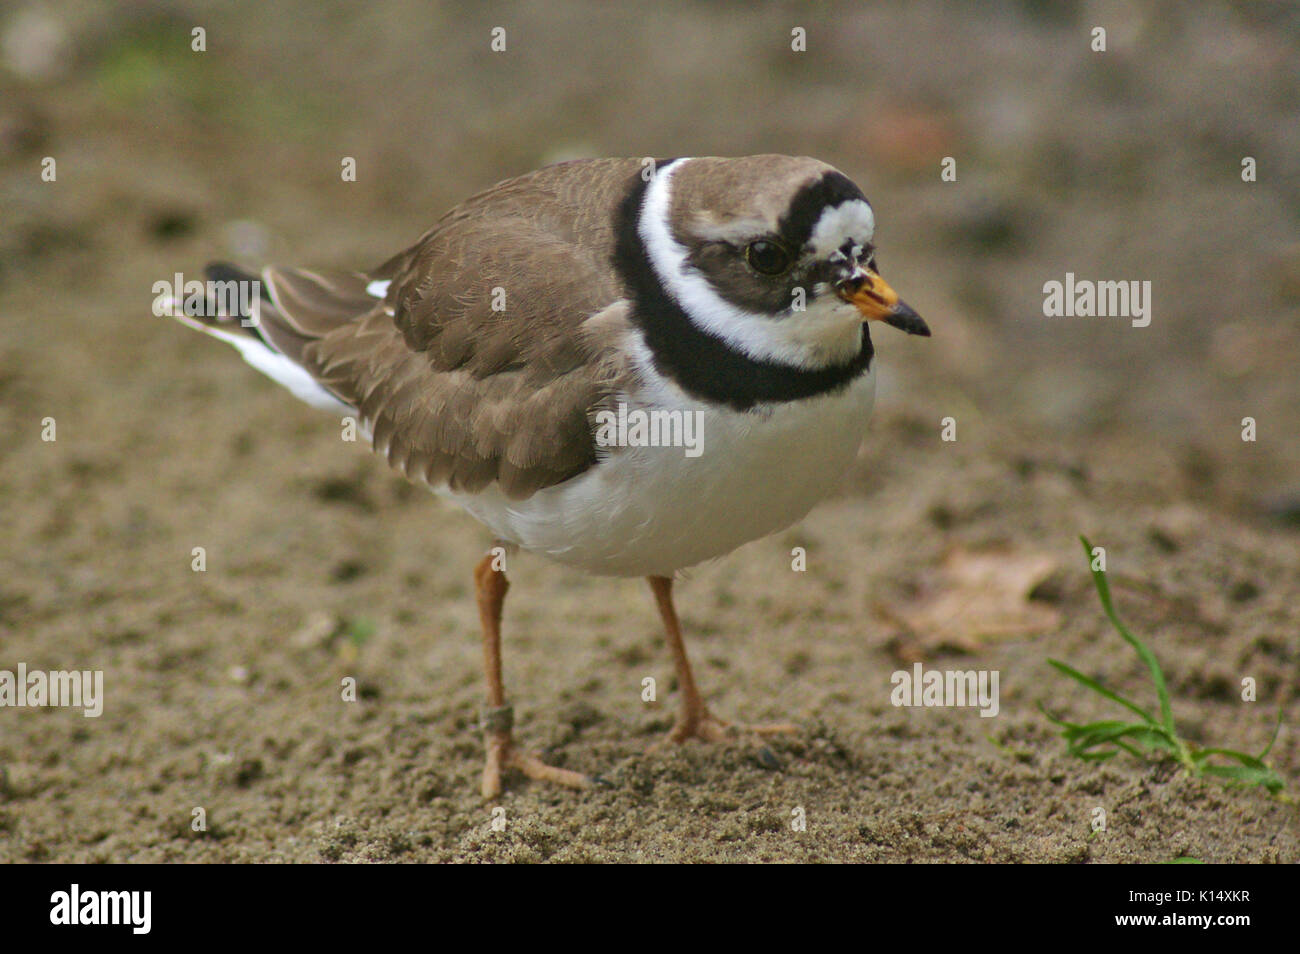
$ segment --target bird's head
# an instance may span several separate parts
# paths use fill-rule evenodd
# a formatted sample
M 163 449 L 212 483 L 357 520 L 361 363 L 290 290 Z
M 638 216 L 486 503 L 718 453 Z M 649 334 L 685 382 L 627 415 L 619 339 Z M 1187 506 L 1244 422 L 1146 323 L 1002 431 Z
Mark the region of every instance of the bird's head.
M 815 159 L 770 155 L 745 157 L 681 159 L 662 164 L 647 185 L 638 225 L 647 258 L 663 288 L 696 327 L 753 359 L 812 371 L 851 362 L 864 346 L 863 322 L 881 321 L 911 334 L 930 335 L 927 325 L 880 276 L 876 261 L 874 211 L 861 190 L 841 172 Z

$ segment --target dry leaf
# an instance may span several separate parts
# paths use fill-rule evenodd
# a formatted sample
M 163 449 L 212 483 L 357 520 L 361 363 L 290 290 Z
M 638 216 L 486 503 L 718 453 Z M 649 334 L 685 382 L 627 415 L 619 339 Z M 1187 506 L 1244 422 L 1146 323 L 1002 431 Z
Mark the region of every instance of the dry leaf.
M 914 663 L 943 650 L 976 652 L 990 642 L 1035 636 L 1058 627 L 1063 616 L 1057 608 L 1030 600 L 1028 595 L 1056 569 L 1056 559 L 1044 553 L 999 549 L 973 551 L 958 547 L 948 553 L 940 567 L 924 582 L 917 598 L 909 604 L 886 613 L 906 631 L 892 642 L 892 649 L 903 662 Z

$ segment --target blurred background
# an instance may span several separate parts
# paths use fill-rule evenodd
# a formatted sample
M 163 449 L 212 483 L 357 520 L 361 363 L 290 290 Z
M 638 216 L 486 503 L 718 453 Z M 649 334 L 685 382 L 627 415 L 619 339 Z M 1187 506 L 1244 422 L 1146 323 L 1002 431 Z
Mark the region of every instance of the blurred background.
M 298 757 L 257 747 L 268 722 L 313 737 L 303 699 L 273 719 L 249 699 L 300 690 L 312 640 L 337 642 L 353 623 L 312 615 L 369 613 L 374 671 L 395 680 L 405 653 L 448 680 L 436 704 L 418 678 L 382 698 L 463 726 L 478 705 L 468 564 L 483 543 L 473 525 L 339 444 L 334 427 L 241 364 L 233 353 L 152 316 L 153 284 L 215 260 L 366 268 L 406 246 L 460 198 L 547 163 L 582 156 L 808 154 L 833 163 L 861 185 L 875 206 L 881 271 L 934 329 L 929 341 L 878 331 L 879 407 L 846 500 L 773 548 L 770 563 L 732 559 L 729 572 L 776 578 L 792 543 L 811 539 L 848 555 L 810 574 L 828 587 L 816 600 L 773 584 L 760 608 L 720 570 L 699 572 L 721 630 L 819 626 L 826 640 L 803 661 L 772 655 L 806 685 L 879 680 L 892 664 L 881 635 L 863 662 L 861 617 L 880 601 L 904 604 L 950 542 L 1044 542 L 1064 561 L 1078 560 L 1076 533 L 1103 528 L 1128 547 L 1130 576 L 1162 576 L 1169 602 L 1147 602 L 1183 652 L 1171 679 L 1220 719 L 1243 660 L 1267 657 L 1272 689 L 1295 684 L 1296 534 L 1300 518 L 1300 4 L 1152 2 L 574 2 L 5 0 L 0 6 L 0 456 L 0 648 L 32 665 L 107 664 L 141 691 L 117 699 L 75 772 L 45 755 L 87 738 L 88 727 L 30 719 L 0 744 L 16 792 L 75 791 L 88 771 L 115 787 L 83 790 L 98 800 L 212 783 L 238 795 Z M 1044 318 L 1043 284 L 1077 278 L 1152 282 L 1151 325 L 1135 329 L 1126 318 Z M 539 568 L 553 615 L 521 615 L 521 632 L 554 630 L 563 613 L 594 633 L 618 628 L 577 577 Z M 581 643 L 565 661 L 510 662 L 544 669 L 527 696 L 541 707 L 584 666 L 609 667 L 600 644 Z M 1067 609 L 1066 640 L 1083 652 L 1097 615 L 1083 579 L 1038 593 Z M 117 818 L 95 842 L 109 859 L 180 837 Z M 333 792 L 354 763 L 304 744 L 295 785 L 323 763 L 320 792 Z M 51 806 L 15 856 L 76 857 L 59 850 L 60 810 Z M 739 704 L 764 671 L 716 664 L 710 678 Z M 642 593 L 628 583 L 617 597 L 641 612 L 626 639 L 655 638 Z M 225 769 L 213 753 L 241 734 L 259 754 Z M 195 582 L 188 555 L 201 542 L 218 570 Z M 471 780 L 478 760 L 474 745 L 446 756 Z M 808 616 L 813 605 L 852 607 L 838 623 Z M 420 644 L 412 633 L 454 627 L 458 639 Z M 957 444 L 939 443 L 942 418 L 957 420 Z M 45 417 L 57 420 L 57 444 L 38 440 Z M 1232 628 L 1242 641 L 1232 657 L 1218 637 Z M 1256 419 L 1258 441 L 1242 442 L 1242 418 Z M 340 178 L 343 157 L 356 159 L 356 182 Z M 940 180 L 944 157 L 956 159 L 956 181 Z M 1258 181 L 1242 181 L 1243 158 L 1254 158 Z M 1093 28 L 1106 29 L 1106 51 L 1093 51 Z M 136 751 L 143 724 L 153 756 Z M 721 643 L 705 657 L 736 659 Z

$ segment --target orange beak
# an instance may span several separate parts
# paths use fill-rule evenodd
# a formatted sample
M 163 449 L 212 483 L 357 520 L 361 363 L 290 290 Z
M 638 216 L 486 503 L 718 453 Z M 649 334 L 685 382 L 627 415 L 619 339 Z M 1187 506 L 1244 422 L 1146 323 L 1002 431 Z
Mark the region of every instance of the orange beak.
M 902 301 L 896 292 L 874 271 L 867 270 L 859 272 L 839 285 L 836 290 L 839 296 L 856 307 L 866 320 L 878 320 L 911 334 L 930 337 L 930 330 L 924 321 L 912 308 Z

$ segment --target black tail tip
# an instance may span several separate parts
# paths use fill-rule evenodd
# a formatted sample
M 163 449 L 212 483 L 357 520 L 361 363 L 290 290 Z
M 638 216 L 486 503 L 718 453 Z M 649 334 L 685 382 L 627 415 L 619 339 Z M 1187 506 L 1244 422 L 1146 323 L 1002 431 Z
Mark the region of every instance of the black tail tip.
M 205 277 L 211 281 L 258 281 L 258 276 L 230 264 L 219 262 L 215 262 L 207 265 L 204 271 Z

